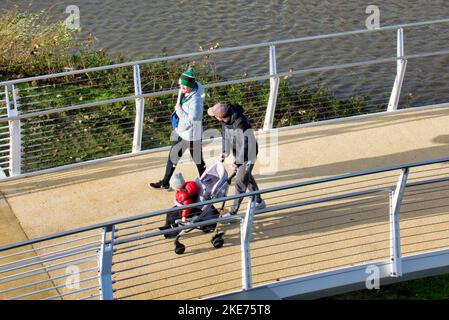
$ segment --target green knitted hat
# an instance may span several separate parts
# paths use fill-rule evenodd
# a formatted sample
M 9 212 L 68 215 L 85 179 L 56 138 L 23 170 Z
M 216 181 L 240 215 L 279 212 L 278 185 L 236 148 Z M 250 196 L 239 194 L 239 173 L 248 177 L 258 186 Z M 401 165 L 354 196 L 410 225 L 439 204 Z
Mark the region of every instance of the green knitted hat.
M 194 87 L 196 82 L 195 77 L 195 75 L 193 69 L 190 67 L 188 70 L 183 73 L 179 79 L 179 84 L 182 85 L 192 88 Z

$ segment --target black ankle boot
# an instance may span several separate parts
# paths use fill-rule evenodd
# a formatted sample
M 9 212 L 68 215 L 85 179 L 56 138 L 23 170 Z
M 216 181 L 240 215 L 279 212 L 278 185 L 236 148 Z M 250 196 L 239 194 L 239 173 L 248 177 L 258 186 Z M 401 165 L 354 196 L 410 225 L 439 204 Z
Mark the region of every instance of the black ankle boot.
M 158 182 L 154 183 L 149 183 L 149 187 L 153 189 L 162 190 L 170 191 L 170 187 L 168 183 L 164 183 L 163 179 Z

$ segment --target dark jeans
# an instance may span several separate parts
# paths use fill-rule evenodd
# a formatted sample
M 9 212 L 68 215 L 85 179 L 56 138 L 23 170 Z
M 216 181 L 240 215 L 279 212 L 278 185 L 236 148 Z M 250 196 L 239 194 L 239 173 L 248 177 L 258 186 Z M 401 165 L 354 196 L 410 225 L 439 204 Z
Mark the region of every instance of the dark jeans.
M 202 148 L 202 140 L 192 141 L 183 140 L 181 137 L 177 136 L 177 140 L 172 142 L 172 144 L 166 166 L 165 174 L 163 179 L 163 183 L 168 186 L 170 179 L 174 172 L 179 160 L 184 153 L 186 149 L 189 149 L 192 158 L 197 167 L 198 172 L 200 177 L 206 169 L 205 163 L 203 159 Z
M 165 226 L 170 226 L 177 227 L 175 221 L 179 219 L 182 219 L 181 210 L 177 210 L 179 211 L 172 212 L 167 214 L 166 217 L 166 222 Z M 201 214 L 201 209 L 197 208 L 193 208 L 190 213 L 189 216 L 190 217 L 200 214 Z
M 259 190 L 256 182 L 252 174 L 252 169 L 253 171 L 254 164 L 245 163 L 237 169 L 237 173 L 236 177 L 235 184 L 236 195 L 239 194 L 245 193 L 248 188 L 251 191 L 255 191 Z M 240 199 L 235 199 L 233 204 L 231 207 L 231 211 L 237 213 L 241 204 L 244 198 L 238 198 Z M 256 202 L 262 201 L 260 195 L 256 195 Z

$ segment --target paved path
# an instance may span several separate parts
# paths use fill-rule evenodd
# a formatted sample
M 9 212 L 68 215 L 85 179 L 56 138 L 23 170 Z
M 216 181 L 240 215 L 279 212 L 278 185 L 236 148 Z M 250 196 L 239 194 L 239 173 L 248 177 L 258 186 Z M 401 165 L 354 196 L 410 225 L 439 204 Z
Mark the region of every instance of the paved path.
M 0 221 L 0 245 L 102 222 L 149 212 L 171 206 L 174 193 L 149 190 L 147 183 L 161 178 L 167 155 L 164 151 L 22 179 L 0 183 L 0 189 L 6 200 L 1 204 L 10 208 L 13 215 Z M 260 160 L 255 173 L 260 189 L 378 167 L 445 157 L 449 155 L 449 109 L 445 108 L 378 116 L 312 127 L 279 131 L 277 149 L 278 172 L 272 175 L 262 175 L 275 161 L 265 164 Z M 252 250 L 254 285 L 298 275 L 370 260 L 383 259 L 389 256 L 388 193 L 379 193 L 374 195 L 304 207 L 257 216 L 254 227 Z M 193 232 L 184 242 L 188 248 L 183 256 L 174 255 L 172 243 L 164 239 L 152 239 L 141 241 L 137 251 L 126 250 L 131 244 L 118 246 L 114 261 L 116 297 L 140 299 L 176 299 L 199 298 L 239 289 L 241 285 L 239 229 L 236 225 L 226 226 L 225 246 L 217 251 L 209 243 L 210 235 Z M 401 231 L 404 254 L 449 246 L 448 182 L 407 189 L 401 216 Z M 379 186 L 390 186 L 396 183 L 399 172 L 392 172 L 367 178 L 347 180 L 267 195 L 266 200 L 268 205 L 318 198 L 326 195 L 356 191 Z M 436 165 L 415 170 L 410 173 L 410 181 L 449 176 L 449 165 Z M 186 153 L 186 160 L 178 167 L 189 180 L 195 178 L 196 170 Z M 212 143 L 205 148 L 212 156 L 206 158 L 207 164 L 218 157 L 219 143 Z M 162 216 L 148 221 L 149 225 L 130 230 L 154 230 L 161 222 Z M 118 235 L 126 236 L 127 231 L 119 231 Z

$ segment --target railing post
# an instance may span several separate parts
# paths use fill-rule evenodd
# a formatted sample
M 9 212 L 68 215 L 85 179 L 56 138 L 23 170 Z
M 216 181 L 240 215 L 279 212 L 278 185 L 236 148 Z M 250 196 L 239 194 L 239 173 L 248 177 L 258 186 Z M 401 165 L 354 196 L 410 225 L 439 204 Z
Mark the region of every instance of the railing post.
M 389 112 L 397 110 L 400 98 L 401 91 L 406 69 L 407 60 L 403 59 L 397 60 L 397 72 L 395 80 L 389 102 L 387 111 Z M 404 45 L 404 41 L 403 28 L 399 28 L 397 32 L 397 57 L 399 58 L 405 56 Z
M 391 269 L 390 273 L 392 277 L 398 277 L 402 276 L 402 257 L 401 252 L 400 229 L 400 209 L 407 180 L 409 171 L 409 169 L 405 167 L 402 171 L 397 184 L 395 190 L 390 193 L 390 247 Z
M 279 81 L 280 81 L 278 77 L 271 77 L 270 80 L 270 93 L 267 108 L 266 114 L 264 122 L 263 130 L 267 130 L 272 129 L 273 125 L 274 118 L 277 100 L 279 85 Z M 277 73 L 276 53 L 275 46 L 270 46 L 269 51 L 269 61 L 270 75 L 273 75 Z
M 251 234 L 252 232 L 253 219 L 255 208 L 255 197 L 251 197 L 248 205 L 244 219 L 241 220 L 241 243 L 242 265 L 242 286 L 243 290 L 247 290 L 252 288 L 252 281 L 250 245 Z
M 103 229 L 102 240 L 100 250 L 98 254 L 98 262 L 99 270 L 98 268 L 99 276 L 100 288 L 101 300 L 113 300 L 112 275 L 112 264 L 113 252 L 114 230 L 114 226 L 110 225 Z
M 142 135 L 143 130 L 144 114 L 144 98 L 135 98 L 136 108 L 136 113 L 134 131 L 133 139 L 132 152 L 135 153 L 141 151 Z M 140 70 L 140 66 L 137 64 L 133 66 L 135 95 L 141 95 L 142 93 L 141 77 Z
M 10 137 L 10 153 L 9 166 L 10 176 L 15 176 L 21 174 L 21 162 L 22 158 L 21 139 L 21 120 L 12 120 L 8 121 Z M 5 85 L 5 98 L 7 110 L 8 117 L 17 116 L 19 115 L 19 106 L 18 97 L 14 85 L 12 85 L 11 88 L 13 99 L 13 105 L 12 107 L 9 95 L 9 87 Z

